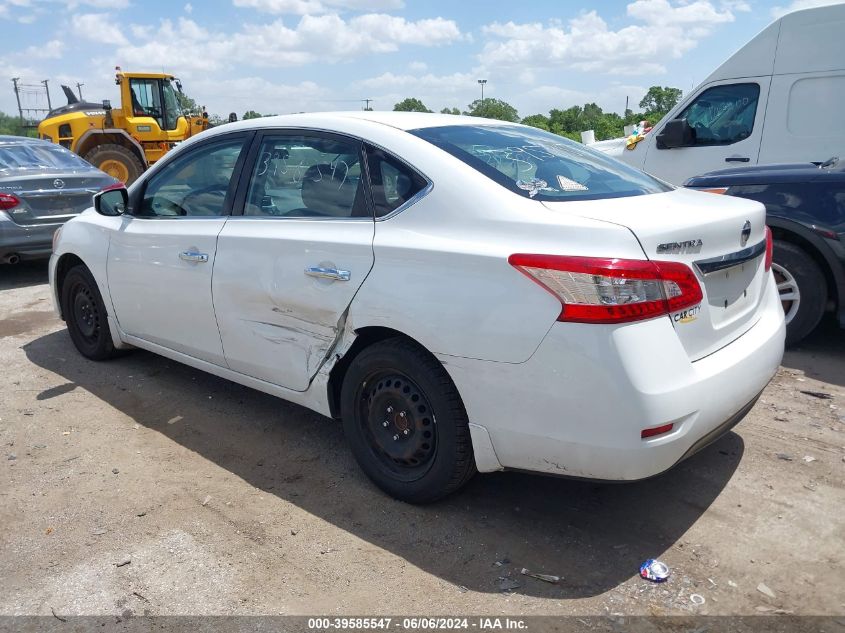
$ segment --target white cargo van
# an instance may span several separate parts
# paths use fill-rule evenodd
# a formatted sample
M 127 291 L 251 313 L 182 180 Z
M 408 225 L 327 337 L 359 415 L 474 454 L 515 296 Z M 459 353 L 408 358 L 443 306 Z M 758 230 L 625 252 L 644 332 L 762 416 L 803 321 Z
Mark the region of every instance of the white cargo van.
M 822 162 L 835 155 L 845 158 L 845 3 L 792 12 L 775 21 L 735 53 L 663 118 L 632 150 L 626 149 L 624 139 L 614 139 L 589 145 L 674 184 L 682 184 L 687 178 L 710 171 L 745 164 L 789 162 Z

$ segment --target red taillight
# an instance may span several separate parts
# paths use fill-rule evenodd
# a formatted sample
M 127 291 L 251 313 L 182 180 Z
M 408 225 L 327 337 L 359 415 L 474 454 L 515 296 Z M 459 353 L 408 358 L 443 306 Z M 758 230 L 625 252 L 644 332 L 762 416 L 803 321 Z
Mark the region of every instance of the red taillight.
M 771 230 L 767 225 L 765 228 L 766 245 L 765 258 L 765 271 L 768 272 L 771 268 L 772 263 L 773 259 L 773 238 Z
M 7 193 L 0 193 L 0 210 L 9 210 L 19 205 L 21 200 L 13 194 Z
M 672 430 L 674 425 L 673 423 L 669 423 L 661 426 L 641 430 L 641 438 L 644 439 L 658 435 L 666 433 Z
M 528 254 L 514 254 L 509 257 L 509 263 L 554 295 L 563 304 L 558 321 L 594 323 L 618 323 L 642 320 L 675 312 L 699 303 L 703 297 L 700 285 L 691 269 L 682 263 Z

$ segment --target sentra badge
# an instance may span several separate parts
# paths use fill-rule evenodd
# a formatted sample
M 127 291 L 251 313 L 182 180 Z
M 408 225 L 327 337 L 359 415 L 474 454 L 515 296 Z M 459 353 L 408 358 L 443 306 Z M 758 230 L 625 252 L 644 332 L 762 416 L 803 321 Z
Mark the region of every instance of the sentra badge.
M 699 253 L 703 245 L 702 239 L 694 239 L 678 242 L 672 242 L 660 244 L 657 247 L 657 254 L 690 254 Z

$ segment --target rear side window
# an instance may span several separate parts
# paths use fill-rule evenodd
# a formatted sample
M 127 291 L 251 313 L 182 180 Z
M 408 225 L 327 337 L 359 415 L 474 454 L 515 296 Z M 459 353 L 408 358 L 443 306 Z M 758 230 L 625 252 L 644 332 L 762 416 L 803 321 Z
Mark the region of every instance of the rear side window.
M 361 165 L 361 141 L 314 133 L 269 137 L 264 140 L 254 168 L 244 211 L 244 215 L 294 218 L 372 218 L 364 193 Z
M 428 181 L 421 175 L 404 163 L 382 150 L 371 146 L 367 146 L 367 156 L 372 195 L 374 203 L 376 217 L 382 217 L 391 213 L 407 202 L 428 185 Z
M 664 192 L 672 188 L 642 172 L 584 146 L 549 132 L 521 126 L 476 126 L 463 125 L 419 129 L 411 132 L 456 157 L 512 192 L 541 201 L 561 201 L 633 196 Z
M 23 169 L 45 169 L 91 170 L 91 165 L 75 154 L 58 145 L 34 143 L 12 143 L 0 145 L 0 171 L 13 171 Z

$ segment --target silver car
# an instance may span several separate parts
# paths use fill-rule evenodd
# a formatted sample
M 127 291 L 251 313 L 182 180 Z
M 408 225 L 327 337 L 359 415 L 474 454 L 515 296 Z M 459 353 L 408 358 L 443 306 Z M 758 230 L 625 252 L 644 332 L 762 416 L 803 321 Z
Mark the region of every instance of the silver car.
M 94 167 L 75 154 L 57 144 L 30 138 L 0 135 L 0 263 L 14 264 L 23 259 L 48 257 L 52 249 L 52 237 L 56 229 L 69 219 L 91 206 L 93 194 L 119 182 Z

